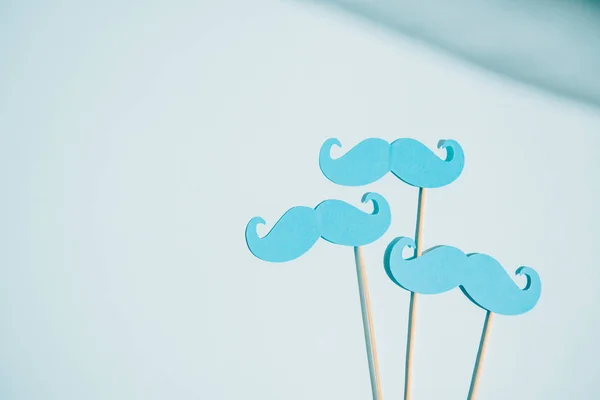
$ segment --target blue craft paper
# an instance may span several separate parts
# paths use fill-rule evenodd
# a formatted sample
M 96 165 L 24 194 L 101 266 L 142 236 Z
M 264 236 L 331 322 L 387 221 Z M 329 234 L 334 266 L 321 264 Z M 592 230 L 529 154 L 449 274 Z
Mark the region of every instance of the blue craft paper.
M 517 315 L 530 311 L 537 303 L 541 294 L 541 281 L 537 272 L 530 267 L 521 267 L 516 270 L 516 275 L 526 275 L 527 283 L 523 289 L 519 288 L 496 259 L 484 254 L 466 254 L 458 248 L 447 246 L 441 246 L 435 247 L 423 253 L 420 257 L 405 259 L 402 255 L 403 248 L 414 247 L 414 240 L 401 236 L 390 243 L 385 253 L 384 264 L 386 272 L 392 281 L 406 290 L 423 294 L 437 294 L 445 292 L 459 286 L 462 291 L 473 303 L 482 308 L 495 313 L 507 315 Z
M 371 201 L 374 207 L 373 213 L 366 213 L 355 207 L 341 200 L 326 200 L 322 202 L 313 209 L 303 206 L 293 207 L 284 214 L 264 237 L 259 237 L 256 229 L 258 224 L 265 224 L 265 220 L 260 217 L 253 217 L 247 225 L 245 233 L 247 246 L 256 257 L 266 261 L 275 262 L 286 262 L 299 257 L 308 251 L 317 241 L 320 237 L 334 244 L 349 246 L 362 246 L 373 242 L 381 237 L 389 228 L 391 221 L 391 214 L 388 202 L 380 195 L 376 193 L 366 193 L 362 199 L 363 203 Z
M 342 156 L 336 159 L 331 158 L 330 151 L 333 146 L 342 147 L 338 139 L 330 138 L 322 145 L 319 156 L 319 162 L 322 173 L 333 183 L 346 186 L 361 186 L 375 182 L 390 172 L 409 185 L 426 188 L 437 188 L 450 184 L 458 178 L 464 168 L 464 154 L 461 146 L 455 140 L 441 140 L 438 144 L 438 148 L 446 149 L 447 155 L 445 159 L 441 159 L 425 145 L 415 139 L 407 138 L 398 139 L 390 144 L 383 139 L 373 138 L 366 139 L 359 143 Z
M 349 150 L 345 155 L 337 159 L 331 159 L 330 154 L 331 149 L 334 145 L 342 148 L 340 141 L 335 138 L 330 138 L 321 146 L 319 157 L 319 162 L 321 170 L 326 177 L 331 181 L 337 184 L 347 186 L 360 186 L 369 184 L 378 180 L 389 172 L 389 159 L 390 147 L 389 143 L 382 139 L 376 138 L 365 139 L 357 145 Z

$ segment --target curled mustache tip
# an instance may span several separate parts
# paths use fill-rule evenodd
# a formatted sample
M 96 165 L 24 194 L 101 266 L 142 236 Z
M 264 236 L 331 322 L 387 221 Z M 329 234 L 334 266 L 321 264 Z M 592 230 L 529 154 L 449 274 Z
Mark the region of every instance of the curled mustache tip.
M 386 269 L 391 271 L 391 263 L 390 265 L 391 258 L 399 257 L 403 259 L 402 253 L 405 248 L 415 248 L 415 243 L 413 239 L 406 237 L 397 237 L 391 241 L 387 247 L 384 256 L 384 262 Z
M 445 149 L 447 154 L 445 161 L 450 162 L 451 160 L 452 162 L 455 157 L 455 151 L 458 151 L 461 155 L 462 153 L 462 149 L 460 145 L 456 141 L 449 139 L 441 139 L 438 143 L 437 148 L 440 149 Z
M 340 147 L 341 148 L 342 146 L 340 141 L 336 138 L 330 138 L 325 141 L 321 147 L 321 151 L 320 152 L 322 157 L 325 154 L 330 155 L 331 148 L 334 146 Z
M 256 229 L 259 224 L 265 225 L 267 223 L 266 222 L 262 217 L 256 216 L 258 217 L 253 217 L 248 223 L 246 229 L 246 233 L 247 235 L 250 230 L 254 230 L 255 233 L 256 231 Z
M 363 196 L 361 200 L 362 203 L 368 203 L 370 200 L 373 204 L 374 210 L 372 214 L 373 215 L 378 214 L 380 210 L 380 205 L 384 204 L 388 204 L 384 197 L 377 193 L 373 192 L 368 192 L 363 195 Z
M 395 239 L 395 244 L 397 243 L 401 251 L 402 250 L 407 247 L 409 248 L 413 248 L 417 247 L 413 239 L 408 237 L 399 237 Z
M 405 237 L 397 237 L 391 241 L 389 245 L 388 245 L 384 254 L 384 269 L 388 277 L 396 284 L 406 290 L 409 290 L 404 284 L 397 279 L 393 270 L 397 268 L 399 262 L 398 257 L 402 260 L 406 261 L 403 256 L 402 253 L 405 248 L 410 248 L 414 247 L 414 242 L 411 238 Z
M 532 268 L 524 266 L 522 266 L 518 268 L 515 273 L 517 275 L 528 275 L 532 272 L 537 273 Z
M 530 289 L 535 280 L 535 282 L 536 282 L 540 281 L 539 274 L 533 269 L 529 267 L 523 266 L 521 266 L 516 270 L 515 275 L 520 276 L 524 275 L 527 279 L 526 285 L 525 286 L 522 290 L 526 291 Z

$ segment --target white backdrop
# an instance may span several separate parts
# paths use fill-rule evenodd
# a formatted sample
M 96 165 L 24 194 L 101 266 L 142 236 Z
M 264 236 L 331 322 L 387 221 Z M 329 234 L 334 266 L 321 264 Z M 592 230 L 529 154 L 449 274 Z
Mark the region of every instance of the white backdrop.
M 259 214 L 272 224 L 292 205 L 315 205 L 324 198 L 339 198 L 358 205 L 363 191 L 378 191 L 392 202 L 393 225 L 383 239 L 365 249 L 385 398 L 401 398 L 408 295 L 387 279 L 381 262 L 385 246 L 397 235 L 413 236 L 418 191 L 389 176 L 365 189 L 333 186 L 319 172 L 317 158 L 321 142 L 333 135 L 350 147 L 367 137 L 414 137 L 432 147 L 443 137 L 460 141 L 467 157 L 463 175 L 449 187 L 430 191 L 426 204 L 425 247 L 444 244 L 495 256 L 510 272 L 520 265 L 535 267 L 544 282 L 539 306 L 524 316 L 495 318 L 482 379 L 479 399 L 592 399 L 600 396 L 597 373 L 600 284 L 598 241 L 600 113 L 500 79 L 418 46 L 307 4 L 273 0 L 239 1 L 155 1 L 137 5 L 114 1 L 97 4 L 67 1 L 44 4 L 8 3 L 0 7 L 0 174 L 3 191 L 0 200 L 0 398 L 10 400 L 49 399 L 368 399 L 370 392 L 352 250 L 320 242 L 306 256 L 286 264 L 268 264 L 254 258 L 245 247 L 243 232 L 248 219 Z M 442 296 L 420 297 L 414 381 L 414 399 L 460 399 L 466 396 L 484 315 L 456 290 Z

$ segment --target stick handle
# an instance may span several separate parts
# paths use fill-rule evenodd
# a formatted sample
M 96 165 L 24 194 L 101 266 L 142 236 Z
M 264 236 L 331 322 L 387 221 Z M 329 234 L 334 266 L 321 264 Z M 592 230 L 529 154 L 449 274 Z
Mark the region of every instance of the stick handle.
M 409 312 L 408 319 L 407 342 L 406 348 L 405 369 L 405 374 L 404 399 L 409 400 L 411 396 L 412 382 L 412 370 L 413 340 L 415 328 L 415 317 L 416 295 L 413 291 L 410 295 Z
M 418 208 L 417 213 L 417 222 L 415 236 L 415 243 L 416 249 L 415 256 L 417 257 L 421 256 L 422 252 L 423 226 L 424 228 L 424 208 L 426 196 L 426 190 L 423 188 L 419 188 Z
M 476 359 L 471 382 L 468 396 L 466 400 L 475 400 L 478 387 L 481 368 L 485 354 L 487 344 L 491 327 L 493 313 L 487 310 L 486 316 L 483 327 L 478 351 Z
M 375 338 L 371 312 L 370 301 L 367 278 L 361 247 L 355 247 L 354 251 L 361 307 L 364 333 L 370 374 L 371 385 L 373 400 L 382 400 L 380 381 L 379 369 Z
M 408 323 L 407 340 L 405 364 L 405 373 L 404 400 L 410 400 L 411 396 L 412 382 L 412 366 L 413 346 L 415 331 L 415 323 L 417 294 L 411 291 L 408 316 Z M 417 220 L 415 236 L 415 257 L 421 256 L 422 252 L 422 243 L 424 219 L 424 208 L 426 193 L 425 188 L 419 188 L 419 193 L 417 215 Z

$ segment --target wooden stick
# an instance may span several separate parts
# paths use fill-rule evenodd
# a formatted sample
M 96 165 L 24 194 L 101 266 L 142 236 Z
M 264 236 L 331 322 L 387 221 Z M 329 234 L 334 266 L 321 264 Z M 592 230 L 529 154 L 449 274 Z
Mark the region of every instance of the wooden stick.
M 417 298 L 416 293 L 412 292 L 411 291 L 409 307 L 408 327 L 405 366 L 405 375 L 404 400 L 410 400 L 411 396 L 412 382 L 412 362 L 415 327 L 416 302 Z M 424 218 L 425 188 L 419 188 L 419 192 L 417 216 L 417 222 L 415 236 L 415 257 L 421 256 L 422 252 L 423 220 Z
M 490 329 L 492 320 L 493 312 L 487 311 L 486 317 L 484 323 L 477 356 L 474 368 L 471 382 L 468 396 L 466 400 L 475 400 L 477 392 L 481 367 L 484 357 Z
M 355 247 L 354 250 L 358 283 L 365 339 L 368 361 L 373 400 L 382 400 L 380 381 L 379 369 L 375 338 L 371 312 L 370 301 L 367 278 L 361 247 Z

